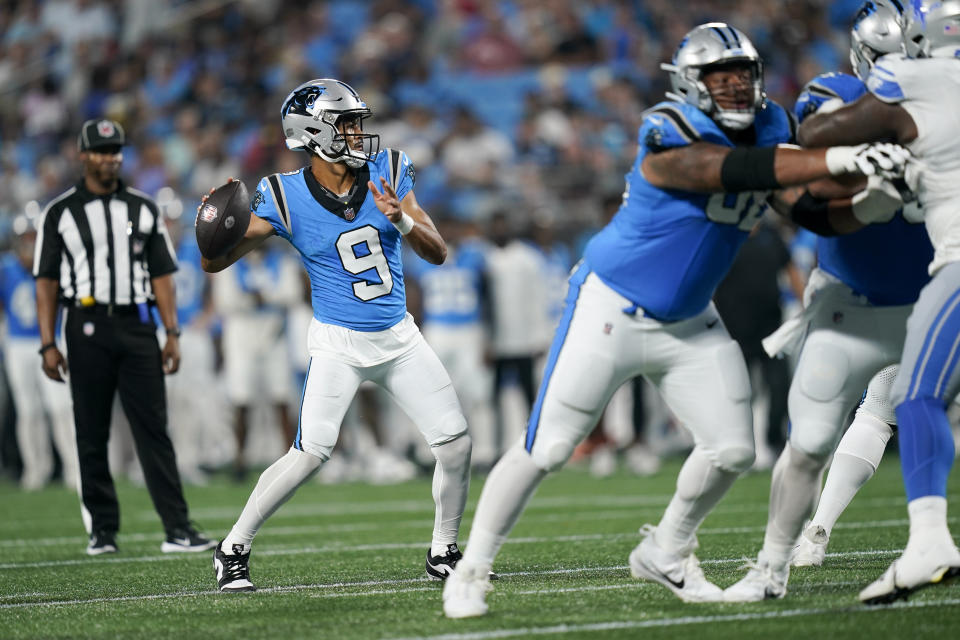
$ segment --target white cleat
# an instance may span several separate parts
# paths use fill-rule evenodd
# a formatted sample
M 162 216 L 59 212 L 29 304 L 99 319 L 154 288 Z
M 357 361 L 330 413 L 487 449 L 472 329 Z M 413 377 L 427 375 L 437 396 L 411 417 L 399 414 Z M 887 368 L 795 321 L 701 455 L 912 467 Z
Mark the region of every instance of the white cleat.
M 649 580 L 662 584 L 673 592 L 677 597 L 686 602 L 723 602 L 723 590 L 707 580 L 693 551 L 697 547 L 695 542 L 686 553 L 678 554 L 663 549 L 654 541 L 655 526 L 644 525 L 639 532 L 646 537 L 636 546 L 629 556 L 629 563 L 632 577 Z
M 456 619 L 481 616 L 486 614 L 489 608 L 485 600 L 488 592 L 492 590 L 489 578 L 490 573 L 488 569 L 465 564 L 461 562 L 448 573 L 444 585 L 442 597 L 444 614 L 448 618 Z
M 923 588 L 939 584 L 945 584 L 960 577 L 960 552 L 952 543 L 948 549 L 941 547 L 927 547 L 917 551 L 912 551 L 909 545 L 902 556 L 894 561 L 880 577 L 860 592 L 859 599 L 869 605 L 888 604 L 900 599 L 906 599 L 911 594 Z
M 727 588 L 724 592 L 724 600 L 728 602 L 757 602 L 765 600 L 782 598 L 786 595 L 789 576 L 789 564 L 778 570 L 771 565 L 764 552 L 760 551 L 756 562 L 748 561 L 746 566 L 749 570 L 741 580 Z
M 811 524 L 805 528 L 799 539 L 799 544 L 795 549 L 791 561 L 792 567 L 822 566 L 825 559 L 827 545 L 829 540 L 829 534 L 821 525 Z

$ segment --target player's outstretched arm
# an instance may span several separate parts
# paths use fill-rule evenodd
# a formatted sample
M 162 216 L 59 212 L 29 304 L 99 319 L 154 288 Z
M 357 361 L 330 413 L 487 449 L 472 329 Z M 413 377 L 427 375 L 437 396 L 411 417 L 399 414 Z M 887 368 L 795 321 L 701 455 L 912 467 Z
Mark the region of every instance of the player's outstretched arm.
M 656 187 L 706 193 L 769 190 L 804 184 L 832 176 L 851 174 L 871 175 L 878 173 L 893 175 L 902 173 L 909 156 L 908 152 L 894 145 L 876 145 L 856 147 L 834 147 L 827 149 L 803 149 L 790 145 L 781 145 L 774 147 L 730 147 L 703 142 L 699 142 L 685 146 L 646 155 L 641 166 L 645 178 Z
M 376 206 L 398 229 L 420 257 L 433 264 L 442 264 L 446 258 L 447 251 L 445 243 L 428 214 L 419 205 L 411 188 L 400 202 L 392 186 L 381 175 L 380 182 L 383 189 L 382 193 L 372 181 L 368 181 L 368 188 L 373 195 Z
M 201 265 L 204 271 L 212 273 L 222 271 L 258 246 L 267 238 L 276 233 L 273 226 L 265 220 L 251 213 L 249 225 L 244 236 L 236 246 L 223 256 L 211 260 L 201 255 Z
M 877 141 L 892 141 L 901 144 L 909 143 L 918 136 L 916 122 L 901 105 L 885 103 L 872 94 L 867 93 L 854 102 L 828 113 L 818 113 L 805 119 L 798 130 L 798 141 L 805 147 L 822 147 L 836 145 L 852 145 Z

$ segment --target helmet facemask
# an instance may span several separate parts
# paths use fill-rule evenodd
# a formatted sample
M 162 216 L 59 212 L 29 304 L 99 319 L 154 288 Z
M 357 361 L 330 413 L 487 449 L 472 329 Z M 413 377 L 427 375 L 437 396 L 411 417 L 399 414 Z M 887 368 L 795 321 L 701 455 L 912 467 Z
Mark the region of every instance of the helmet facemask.
M 304 131 L 311 136 L 310 143 L 304 145 L 323 159 L 330 162 L 343 162 L 352 168 L 362 167 L 367 161 L 373 160 L 379 151 L 379 135 L 363 133 L 363 120 L 371 116 L 371 112 L 367 109 L 341 112 L 324 111 L 317 122 L 318 127 L 307 126 Z M 329 140 L 329 144 L 322 144 L 324 140 Z M 356 124 L 347 124 L 352 121 Z
M 709 97 L 712 110 L 706 112 L 724 128 L 735 130 L 742 130 L 751 126 L 755 119 L 757 107 L 763 102 L 762 73 L 759 62 L 750 60 L 734 60 L 702 67 L 699 71 L 699 82 L 704 88 L 704 94 Z M 744 107 L 725 108 L 721 106 L 718 97 L 725 97 L 710 90 L 702 78 L 712 71 L 720 71 L 731 70 L 738 67 L 744 68 L 750 72 L 750 86 L 748 102 Z M 725 92 L 735 93 L 736 89 L 729 88 Z

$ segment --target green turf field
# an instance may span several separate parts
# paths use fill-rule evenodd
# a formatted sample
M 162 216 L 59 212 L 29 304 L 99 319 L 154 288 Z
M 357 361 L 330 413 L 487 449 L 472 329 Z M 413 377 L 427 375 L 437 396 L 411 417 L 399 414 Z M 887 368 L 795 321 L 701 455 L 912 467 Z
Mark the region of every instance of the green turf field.
M 258 593 L 222 595 L 215 590 L 210 553 L 175 557 L 160 553 L 161 531 L 145 490 L 122 484 L 120 552 L 112 557 L 87 558 L 77 498 L 62 488 L 26 495 L 9 484 L 0 485 L 0 638 L 11 638 L 397 638 L 447 638 L 451 640 L 521 637 L 687 638 L 698 634 L 710 638 L 948 638 L 960 627 L 960 585 L 928 589 L 900 606 L 871 609 L 858 604 L 855 593 L 884 570 L 906 540 L 905 508 L 897 461 L 891 458 L 839 521 L 824 568 L 794 570 L 787 599 L 750 605 L 682 603 L 661 586 L 632 579 L 625 563 L 641 524 L 657 521 L 672 491 L 679 462 L 669 464 L 653 479 L 622 474 L 599 480 L 574 467 L 551 476 L 539 490 L 494 566 L 502 576 L 488 600 L 492 611 L 486 618 L 452 621 L 442 617 L 439 585 L 424 578 L 423 565 L 433 518 L 428 479 L 392 486 L 308 484 L 268 522 L 255 544 L 251 566 Z M 724 587 L 738 579 L 742 557 L 755 555 L 763 536 L 769 473 L 744 476 L 703 526 L 699 556 L 709 579 Z M 195 521 L 208 534 L 221 537 L 233 521 L 252 487 L 220 483 L 187 490 Z M 462 536 L 464 542 L 483 479 L 475 477 Z M 951 477 L 952 513 L 957 513 L 960 473 Z M 960 520 L 950 519 L 955 533 L 960 529 Z

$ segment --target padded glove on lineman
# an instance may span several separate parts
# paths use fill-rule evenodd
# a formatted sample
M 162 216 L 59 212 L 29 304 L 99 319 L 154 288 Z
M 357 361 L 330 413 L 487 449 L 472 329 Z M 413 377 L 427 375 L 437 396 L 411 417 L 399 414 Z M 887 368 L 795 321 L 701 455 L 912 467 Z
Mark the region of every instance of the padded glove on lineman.
M 852 199 L 852 211 L 857 220 L 865 225 L 889 222 L 903 206 L 903 200 L 897 188 L 889 181 L 877 175 L 868 176 L 867 186 L 864 190 L 854 195 Z
M 876 175 L 888 179 L 903 177 L 907 163 L 911 157 L 909 151 L 900 145 L 888 143 L 875 143 L 855 146 L 844 146 L 832 147 L 827 150 L 825 158 L 829 172 L 833 175 L 838 175 L 854 173 L 869 176 Z

